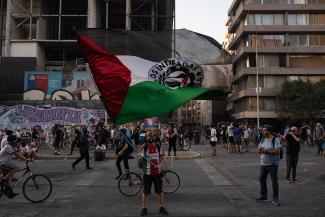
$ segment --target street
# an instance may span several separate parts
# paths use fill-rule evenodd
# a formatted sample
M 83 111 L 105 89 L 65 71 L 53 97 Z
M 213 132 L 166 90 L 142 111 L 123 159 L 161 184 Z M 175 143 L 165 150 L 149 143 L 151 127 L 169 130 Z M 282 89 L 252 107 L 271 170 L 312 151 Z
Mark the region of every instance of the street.
M 219 144 L 217 157 L 213 158 L 209 156 L 208 145 L 192 147 L 203 154 L 204 158 L 189 160 L 175 160 L 173 164 L 175 170 L 181 178 L 181 187 L 176 193 L 166 196 L 166 207 L 171 216 L 227 216 L 231 217 L 244 216 L 280 216 L 323 217 L 325 213 L 324 199 L 325 195 L 325 158 L 315 156 L 315 147 L 304 147 L 300 156 L 300 161 L 298 167 L 298 183 L 285 183 L 285 160 L 282 160 L 279 173 L 280 195 L 281 207 L 274 207 L 270 202 L 256 203 L 255 199 L 259 194 L 259 157 L 251 146 L 251 152 L 243 154 L 228 154 Z M 48 200 L 40 204 L 28 203 L 22 195 L 12 200 L 2 197 L 0 201 L 0 217 L 65 217 L 87 217 L 116 216 L 139 216 L 141 208 L 140 203 L 140 195 L 130 198 L 126 198 L 120 194 L 117 187 L 115 161 L 111 160 L 100 162 L 91 162 L 94 169 L 90 171 L 85 170 L 84 161 L 79 164 L 76 171 L 71 170 L 71 160 L 39 160 L 33 172 L 46 174 L 52 179 L 54 186 L 53 193 Z M 158 206 L 155 195 L 150 195 L 149 216 L 158 216 Z M 132 171 L 138 171 L 134 160 L 131 160 Z M 268 179 L 269 189 L 269 199 L 271 199 L 272 188 Z M 14 191 L 20 192 L 19 186 Z

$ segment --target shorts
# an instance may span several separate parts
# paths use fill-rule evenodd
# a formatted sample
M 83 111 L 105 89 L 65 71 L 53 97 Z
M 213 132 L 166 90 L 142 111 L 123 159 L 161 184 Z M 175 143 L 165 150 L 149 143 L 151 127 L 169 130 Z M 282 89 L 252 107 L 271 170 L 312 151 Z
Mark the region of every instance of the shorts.
M 155 175 L 153 176 L 145 174 L 143 176 L 143 183 L 144 189 L 143 193 L 146 195 L 152 194 L 151 193 L 152 182 L 154 185 L 156 195 L 162 193 L 162 179 L 161 174 Z
M 237 145 L 242 145 L 242 140 L 236 140 L 235 143 Z
M 233 136 L 229 136 L 228 139 L 229 143 L 232 143 L 233 145 L 234 141 L 234 137 Z
M 9 169 L 15 169 L 17 167 L 17 163 L 13 160 L 10 160 L 0 166 L 1 167 L 3 167 Z
M 210 141 L 210 145 L 214 147 L 218 144 L 217 143 L 216 141 Z

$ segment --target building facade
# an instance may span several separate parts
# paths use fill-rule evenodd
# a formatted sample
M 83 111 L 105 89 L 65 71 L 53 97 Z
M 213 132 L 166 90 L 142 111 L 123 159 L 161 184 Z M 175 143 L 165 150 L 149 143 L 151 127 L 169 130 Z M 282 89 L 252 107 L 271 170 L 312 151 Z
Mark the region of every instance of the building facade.
M 169 0 L 49 0 L 0 0 L 0 22 L 1 36 L 0 89 L 0 104 L 13 105 L 22 103 L 35 105 L 46 104 L 84 108 L 102 107 L 91 79 L 87 72 L 81 51 L 75 37 L 76 30 L 84 28 L 98 28 L 121 29 L 129 31 L 137 30 L 152 31 L 169 30 L 174 28 L 174 18 L 175 0 Z
M 233 92 L 229 98 L 229 105 L 227 108 L 236 119 L 255 119 L 257 116 L 257 88 L 259 92 L 260 117 L 267 119 L 277 117 L 276 111 L 277 103 L 276 95 L 280 93 L 281 85 L 286 81 L 301 79 L 313 82 L 317 82 L 325 79 L 325 0 L 234 0 L 229 10 L 229 18 L 227 22 L 228 30 L 227 40 L 228 39 L 227 49 L 230 50 L 233 56 Z M 258 83 L 256 74 L 258 73 Z M 259 88 L 256 87 L 259 82 Z

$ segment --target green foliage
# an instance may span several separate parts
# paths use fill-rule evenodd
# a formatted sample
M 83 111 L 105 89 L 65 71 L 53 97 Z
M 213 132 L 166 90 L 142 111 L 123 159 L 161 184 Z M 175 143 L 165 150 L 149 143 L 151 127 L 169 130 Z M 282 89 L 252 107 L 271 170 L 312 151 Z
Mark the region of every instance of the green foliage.
M 314 84 L 309 81 L 306 82 L 301 80 L 295 81 L 289 81 L 285 82 L 282 86 L 281 93 L 277 96 L 278 100 L 278 114 L 281 118 L 302 119 L 313 119 L 318 118 L 324 113 L 325 109 L 325 81 Z

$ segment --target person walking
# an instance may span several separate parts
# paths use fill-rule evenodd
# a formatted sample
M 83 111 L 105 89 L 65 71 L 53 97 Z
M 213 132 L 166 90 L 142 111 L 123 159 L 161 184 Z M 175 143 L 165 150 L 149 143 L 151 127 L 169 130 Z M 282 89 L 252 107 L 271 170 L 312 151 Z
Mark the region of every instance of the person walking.
M 322 146 L 324 141 L 325 135 L 325 131 L 323 127 L 320 123 L 317 123 L 316 126 L 314 133 L 314 141 L 316 142 L 317 148 L 317 155 L 321 154 L 323 150 L 322 151 Z
M 217 138 L 217 132 L 214 126 L 212 125 L 211 124 L 210 137 L 209 135 L 210 139 L 210 143 L 212 151 L 212 156 L 216 156 L 217 155 L 216 152 L 216 147 L 218 139 Z
M 288 183 L 293 182 L 297 182 L 296 175 L 296 170 L 298 162 L 300 149 L 300 143 L 301 139 L 299 137 L 298 128 L 293 126 L 289 132 L 283 137 L 284 142 L 286 142 L 286 160 L 287 170 L 287 174 L 286 178 Z M 292 181 L 290 178 L 291 172 L 292 170 Z
M 176 156 L 176 145 L 178 137 L 177 129 L 173 127 L 171 127 L 169 135 L 169 148 L 168 155 L 169 157 L 171 152 L 172 148 L 174 152 L 174 156 Z
M 90 168 L 89 159 L 89 140 L 88 142 L 89 137 L 89 133 L 87 129 L 85 129 L 84 128 L 83 133 L 80 137 L 78 144 L 79 144 L 79 148 L 80 156 L 72 165 L 72 169 L 75 170 L 76 165 L 84 159 L 85 159 L 86 163 L 86 169 L 89 170 L 93 168 L 91 166 Z
M 238 124 L 234 124 L 235 128 L 233 129 L 234 139 L 236 147 L 235 148 L 235 152 L 239 153 L 243 153 L 242 148 L 243 143 L 242 139 L 243 135 L 243 128 Z
M 244 143 L 246 151 L 247 152 L 249 152 L 249 144 L 252 137 L 252 131 L 248 126 L 248 124 L 247 121 L 244 129 L 244 136 L 243 134 Z
M 75 146 L 79 147 L 79 144 L 81 133 L 78 129 L 75 129 L 74 132 L 74 139 L 71 145 L 71 147 L 70 151 L 69 156 L 72 156 L 73 154 L 73 153 Z
M 121 136 L 120 142 L 117 144 L 116 149 L 116 153 L 117 157 L 116 162 L 116 166 L 118 170 L 118 175 L 116 178 L 117 181 L 122 175 L 121 162 L 123 159 L 124 165 L 124 167 L 127 173 L 129 170 L 129 163 L 128 165 L 129 154 L 131 150 L 131 148 L 129 144 L 131 141 L 131 140 L 127 135 L 127 130 L 124 128 L 120 130 Z
M 261 156 L 260 171 L 260 179 L 259 177 L 260 185 L 260 197 L 255 200 L 259 202 L 267 201 L 267 193 L 268 195 L 267 186 L 267 177 L 270 173 L 272 184 L 273 192 L 273 196 L 272 203 L 276 206 L 280 206 L 279 197 L 278 171 L 280 160 L 281 144 L 279 138 L 274 137 L 272 133 L 272 126 L 266 125 L 262 129 L 263 137 L 264 137 L 261 141 L 258 148 L 258 152 Z
M 228 152 L 230 153 L 234 153 L 235 151 L 235 146 L 234 135 L 233 128 L 233 124 L 232 122 L 228 125 L 227 130 L 227 135 L 229 144 L 228 145 Z

